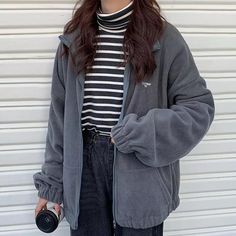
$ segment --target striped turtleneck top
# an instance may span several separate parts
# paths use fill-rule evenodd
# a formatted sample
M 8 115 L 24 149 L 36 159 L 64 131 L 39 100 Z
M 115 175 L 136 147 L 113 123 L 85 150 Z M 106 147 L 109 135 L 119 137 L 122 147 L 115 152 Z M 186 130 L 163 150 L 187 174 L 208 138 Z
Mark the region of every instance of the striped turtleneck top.
M 129 18 L 133 11 L 133 0 L 127 5 L 118 11 L 111 13 L 103 13 L 100 7 L 96 12 L 99 31 L 97 36 L 98 42 L 95 58 L 90 72 L 85 74 L 84 93 L 84 97 L 81 120 L 82 130 L 86 129 L 99 131 L 102 135 L 106 135 L 110 136 L 111 129 L 118 121 L 122 106 L 123 94 L 124 67 L 119 64 L 124 61 L 123 44 L 124 33 L 130 20 Z

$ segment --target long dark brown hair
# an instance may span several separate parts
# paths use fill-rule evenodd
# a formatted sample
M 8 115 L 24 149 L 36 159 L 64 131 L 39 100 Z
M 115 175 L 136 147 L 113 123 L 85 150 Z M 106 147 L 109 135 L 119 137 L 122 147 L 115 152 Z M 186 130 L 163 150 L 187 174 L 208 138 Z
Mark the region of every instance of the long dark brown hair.
M 154 0 L 133 0 L 133 11 L 130 16 L 130 20 L 127 26 L 127 28 L 124 34 L 123 48 L 124 54 L 124 62 L 120 65 L 124 66 L 127 61 L 129 61 L 133 69 L 134 73 L 135 82 L 139 82 L 147 78 L 152 74 L 156 67 L 154 56 L 152 53 L 152 48 L 157 39 L 159 39 L 163 31 L 165 18 L 160 13 L 161 10 L 159 4 Z M 96 51 L 97 45 L 96 36 L 98 32 L 98 28 L 96 11 L 101 5 L 100 0 L 78 0 L 75 5 L 72 14 L 72 18 L 64 27 L 64 34 L 73 32 L 78 29 L 80 29 L 80 33 L 78 35 L 73 41 L 74 46 L 76 49 L 74 55 L 72 55 L 72 60 L 77 69 L 78 74 L 82 70 L 89 72 L 90 68 L 88 67 L 92 66 Z M 65 49 L 66 53 L 68 53 L 67 47 Z

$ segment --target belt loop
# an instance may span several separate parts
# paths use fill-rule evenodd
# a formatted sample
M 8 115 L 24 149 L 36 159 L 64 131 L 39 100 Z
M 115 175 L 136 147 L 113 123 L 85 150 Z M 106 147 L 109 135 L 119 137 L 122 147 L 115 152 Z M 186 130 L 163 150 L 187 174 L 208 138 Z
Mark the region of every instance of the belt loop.
M 91 143 L 96 143 L 96 137 L 98 136 L 99 132 L 95 130 L 94 132 L 95 132 L 92 137 L 92 139 Z
M 99 134 L 99 131 L 95 131 L 95 133 L 93 137 L 93 142 L 96 143 L 96 138 Z

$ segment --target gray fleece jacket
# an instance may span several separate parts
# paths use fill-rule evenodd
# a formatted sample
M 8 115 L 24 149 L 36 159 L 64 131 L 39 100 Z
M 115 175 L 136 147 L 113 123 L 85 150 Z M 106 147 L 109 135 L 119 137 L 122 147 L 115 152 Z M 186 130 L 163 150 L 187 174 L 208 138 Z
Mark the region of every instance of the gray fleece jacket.
M 168 22 L 163 35 L 154 45 L 152 51 L 157 64 L 157 68 L 149 79 L 135 85 L 131 65 L 127 62 L 124 74 L 124 90 L 122 110 L 118 121 L 111 131 L 111 135 L 115 141 L 114 150 L 113 183 L 113 220 L 123 227 L 144 228 L 151 227 L 161 223 L 167 218 L 169 214 L 179 206 L 180 168 L 179 163 L 180 159 L 187 155 L 202 139 L 206 134 L 214 118 L 215 108 L 212 92 L 207 88 L 205 80 L 201 77 L 187 43 L 175 26 Z M 38 196 L 45 198 L 52 202 L 63 203 L 65 210 L 65 217 L 73 229 L 78 228 L 79 202 L 83 161 L 83 142 L 81 126 L 81 116 L 84 92 L 84 71 L 77 75 L 72 65 L 71 54 L 60 57 L 63 45 L 69 48 L 70 53 L 75 50 L 73 42 L 74 37 L 79 31 L 73 33 L 59 36 L 60 41 L 55 56 L 51 92 L 51 103 L 49 112 L 48 129 L 46 141 L 45 160 L 40 171 L 33 175 L 34 182 L 38 192 Z

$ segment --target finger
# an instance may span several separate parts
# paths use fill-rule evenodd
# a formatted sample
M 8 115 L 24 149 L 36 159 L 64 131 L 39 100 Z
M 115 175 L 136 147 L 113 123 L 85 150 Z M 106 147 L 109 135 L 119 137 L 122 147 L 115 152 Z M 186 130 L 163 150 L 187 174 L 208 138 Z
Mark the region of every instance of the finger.
M 42 207 L 38 206 L 37 206 L 35 210 L 35 218 L 37 216 L 40 211 L 41 211 Z
M 47 204 L 46 206 L 47 202 L 39 200 L 39 201 L 35 209 L 35 218 L 39 212 L 43 209 L 46 208 L 47 210 Z
M 46 210 L 47 210 L 47 204 L 45 204 L 43 208 Z
M 59 216 L 61 213 L 61 208 L 59 204 L 56 204 L 55 203 L 54 208 Z

